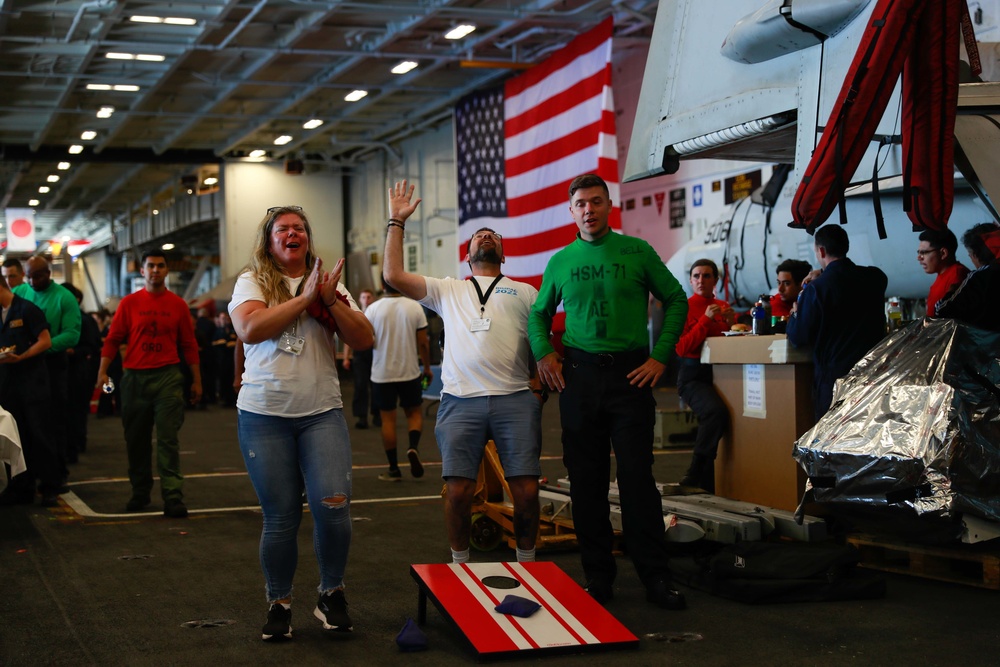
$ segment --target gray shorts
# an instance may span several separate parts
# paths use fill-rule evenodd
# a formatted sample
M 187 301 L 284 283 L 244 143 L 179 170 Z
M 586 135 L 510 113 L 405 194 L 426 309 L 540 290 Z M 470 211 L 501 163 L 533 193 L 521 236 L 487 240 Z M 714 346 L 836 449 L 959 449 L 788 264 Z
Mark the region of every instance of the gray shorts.
M 532 391 L 526 390 L 507 395 L 459 398 L 443 393 L 437 416 L 435 435 L 442 458 L 442 477 L 477 478 L 486 443 L 491 439 L 495 442 L 505 477 L 524 476 L 539 476 L 541 472 L 539 459 L 541 450 L 541 403 Z

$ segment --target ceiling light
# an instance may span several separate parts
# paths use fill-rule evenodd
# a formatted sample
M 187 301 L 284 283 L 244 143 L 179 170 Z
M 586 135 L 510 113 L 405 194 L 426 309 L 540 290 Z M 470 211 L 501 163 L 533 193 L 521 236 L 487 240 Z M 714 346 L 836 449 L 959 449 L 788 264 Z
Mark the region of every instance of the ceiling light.
M 117 84 L 113 86 L 113 91 L 126 92 L 137 92 L 141 89 L 136 85 L 129 85 Z
M 68 170 L 71 166 L 72 165 L 68 162 L 63 161 L 58 163 L 57 168 L 60 170 Z
M 250 158 L 258 159 L 266 156 L 266 152 L 262 149 L 257 149 L 250 152 L 249 155 Z
M 131 60 L 135 59 L 135 55 L 130 53 L 109 52 L 105 54 L 106 59 L 127 60 Z
M 155 216 L 159 214 L 159 210 L 157 209 L 153 209 L 152 214 Z
M 175 244 L 171 243 L 166 243 L 162 244 L 161 249 L 166 250 L 171 250 L 175 248 Z
M 323 125 L 325 121 L 318 119 L 312 119 L 303 124 L 303 129 L 310 130 L 317 128 Z
M 368 92 L 364 90 L 355 90 L 344 97 L 345 101 L 351 102 L 355 102 L 367 96 Z
M 67 151 L 71 154 L 78 154 L 82 153 L 83 149 L 83 145 L 71 145 Z
M 191 195 L 193 194 L 193 190 L 191 189 L 187 189 L 186 193 L 189 195 Z
M 50 188 L 47 186 L 40 186 L 37 191 L 41 194 L 46 194 L 50 192 Z
M 95 139 L 97 135 L 96 131 L 91 130 L 87 130 L 82 133 L 80 138 L 84 141 L 89 141 Z
M 106 59 L 125 60 L 135 60 L 151 62 L 161 62 L 165 60 L 165 56 L 154 54 L 136 54 L 120 52 L 109 52 L 105 54 Z
M 110 118 L 115 110 L 113 106 L 102 106 L 97 112 L 96 116 L 99 118 Z
M 213 185 L 217 184 L 219 179 L 218 178 L 213 176 L 214 177 L 208 177 L 204 179 L 203 184 L 206 185 Z
M 28 201 L 28 206 L 35 207 L 39 205 L 40 201 L 37 199 L 32 199 Z
M 136 54 L 135 59 L 139 61 L 152 62 L 161 62 L 165 61 L 165 56 L 157 54 Z
M 404 74 L 418 67 L 418 63 L 413 61 L 402 61 L 390 70 L 394 74 Z
M 130 21 L 134 22 L 154 24 L 189 25 L 196 25 L 198 20 L 189 18 L 147 16 L 139 15 L 130 16 Z
M 87 84 L 86 88 L 87 90 L 108 91 L 112 89 L 111 85 L 107 84 L 95 84 Z
M 59 181 L 60 179 L 61 178 L 57 175 L 53 174 L 47 176 L 47 182 L 51 183 L 55 183 Z
M 476 30 L 476 26 L 469 24 L 463 24 L 455 27 L 450 30 L 444 35 L 446 39 L 453 40 L 461 39 Z
M 288 135 L 282 135 L 274 140 L 274 144 L 279 146 L 284 145 L 292 141 L 292 136 Z

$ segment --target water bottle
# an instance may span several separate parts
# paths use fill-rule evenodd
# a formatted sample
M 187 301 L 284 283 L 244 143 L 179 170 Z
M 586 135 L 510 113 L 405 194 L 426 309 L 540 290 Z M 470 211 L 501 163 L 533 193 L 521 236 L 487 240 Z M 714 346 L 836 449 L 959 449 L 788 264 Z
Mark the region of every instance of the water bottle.
M 765 335 L 769 333 L 768 328 L 768 315 L 762 300 L 758 300 L 751 310 L 752 322 L 752 333 L 755 335 Z
M 110 394 L 114 392 L 115 388 L 114 382 L 110 378 L 102 385 L 102 391 L 106 394 Z
M 902 314 L 900 305 L 898 299 L 891 299 L 889 303 L 888 314 L 888 329 L 889 333 L 899 330 L 902 326 Z

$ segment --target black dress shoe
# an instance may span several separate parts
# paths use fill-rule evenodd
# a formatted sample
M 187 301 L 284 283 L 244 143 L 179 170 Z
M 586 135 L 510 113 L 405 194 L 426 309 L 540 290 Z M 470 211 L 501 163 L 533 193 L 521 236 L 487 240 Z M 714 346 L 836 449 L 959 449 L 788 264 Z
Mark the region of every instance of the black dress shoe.
M 584 587 L 588 594 L 597 602 L 603 606 L 613 599 L 614 595 L 612 585 L 610 582 L 600 579 L 592 579 L 587 581 Z
M 164 516 L 171 518 L 186 518 L 188 515 L 188 510 L 187 508 L 181 499 L 169 499 L 164 502 L 164 507 L 163 512 Z
M 151 502 L 148 496 L 141 497 L 139 496 L 133 496 L 127 503 L 125 508 L 126 512 L 136 512 L 141 511 L 147 507 Z
M 647 601 L 654 603 L 662 608 L 670 610 L 682 610 L 686 608 L 686 603 L 685 596 L 677 590 L 672 588 L 669 582 L 665 579 L 658 579 L 651 584 L 647 589 Z

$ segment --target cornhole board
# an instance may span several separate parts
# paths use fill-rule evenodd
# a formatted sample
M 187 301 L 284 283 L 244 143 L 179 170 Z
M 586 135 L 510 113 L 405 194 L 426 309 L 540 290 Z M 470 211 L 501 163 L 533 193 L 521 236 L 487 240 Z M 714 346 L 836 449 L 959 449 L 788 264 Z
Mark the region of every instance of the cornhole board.
M 418 623 L 426 622 L 426 602 L 429 597 L 440 612 L 460 629 L 480 658 L 523 657 L 552 653 L 569 653 L 637 647 L 639 640 L 556 565 L 550 562 L 516 563 L 431 564 L 411 565 L 410 571 L 418 586 Z M 494 609 L 509 594 L 536 601 L 542 607 L 528 618 L 501 614 Z

